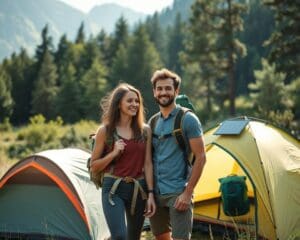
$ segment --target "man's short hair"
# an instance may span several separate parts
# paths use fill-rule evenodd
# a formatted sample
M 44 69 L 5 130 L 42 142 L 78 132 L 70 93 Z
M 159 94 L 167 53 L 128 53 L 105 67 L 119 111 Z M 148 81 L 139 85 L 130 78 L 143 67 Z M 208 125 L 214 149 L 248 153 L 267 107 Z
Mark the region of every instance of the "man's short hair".
M 173 81 L 175 91 L 176 90 L 178 89 L 181 83 L 181 78 L 175 73 L 165 68 L 163 68 L 159 70 L 156 70 L 152 76 L 151 81 L 153 88 L 154 89 L 155 89 L 157 81 L 161 80 L 172 79 Z

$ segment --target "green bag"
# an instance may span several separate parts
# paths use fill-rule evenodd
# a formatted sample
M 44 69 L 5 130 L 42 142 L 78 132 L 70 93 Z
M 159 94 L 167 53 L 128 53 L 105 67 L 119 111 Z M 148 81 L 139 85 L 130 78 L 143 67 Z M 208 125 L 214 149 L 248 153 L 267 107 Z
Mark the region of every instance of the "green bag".
M 250 202 L 247 193 L 248 191 L 246 183 L 246 176 L 229 175 L 229 176 L 222 178 L 219 179 L 220 185 L 221 196 L 222 200 L 223 212 L 228 216 L 238 216 L 243 215 L 249 212 L 250 208 Z
M 91 158 L 88 158 L 87 163 L 87 165 L 88 171 L 90 175 L 90 179 L 95 185 L 97 189 L 101 188 L 102 186 L 104 174 L 104 171 L 101 171 L 95 174 L 91 171 L 90 165 L 91 161 Z M 102 157 L 105 156 L 108 152 L 112 150 L 115 140 L 116 142 L 119 138 L 119 136 L 114 132 L 112 137 L 108 137 L 108 139 L 106 139 L 106 143 L 109 148 L 109 151 L 103 152 Z M 89 137 L 91 140 L 91 149 L 93 150 L 95 143 L 95 134 L 91 134 Z M 110 170 L 111 174 L 113 171 L 113 167 L 115 160 L 115 158 L 110 165 L 111 165 Z
M 192 103 L 188 97 L 187 95 L 183 94 L 179 95 L 178 95 L 175 100 L 176 104 L 189 109 L 193 112 L 195 112 L 194 107 Z

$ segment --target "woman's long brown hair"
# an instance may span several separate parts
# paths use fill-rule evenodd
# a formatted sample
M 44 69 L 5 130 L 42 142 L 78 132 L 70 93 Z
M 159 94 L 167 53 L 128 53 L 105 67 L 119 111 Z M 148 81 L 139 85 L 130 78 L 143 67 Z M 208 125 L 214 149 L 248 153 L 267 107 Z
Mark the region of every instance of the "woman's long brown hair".
M 131 85 L 124 83 L 120 83 L 109 95 L 102 99 L 101 103 L 101 107 L 103 112 L 102 117 L 102 124 L 106 125 L 107 131 L 107 136 L 112 136 L 120 119 L 120 110 L 119 106 L 122 99 L 127 92 L 131 91 L 137 94 L 139 102 L 139 108 L 136 115 L 132 119 L 131 126 L 134 135 L 134 139 L 141 139 L 143 135 L 144 114 L 144 110 L 143 101 L 140 91 Z

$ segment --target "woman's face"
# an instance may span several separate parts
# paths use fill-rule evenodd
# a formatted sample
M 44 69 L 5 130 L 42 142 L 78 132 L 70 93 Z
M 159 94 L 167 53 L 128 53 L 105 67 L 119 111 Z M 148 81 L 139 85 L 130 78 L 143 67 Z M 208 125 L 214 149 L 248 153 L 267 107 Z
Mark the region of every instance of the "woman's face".
M 131 91 L 128 91 L 123 97 L 120 103 L 120 109 L 121 113 L 126 114 L 124 115 L 134 116 L 136 115 L 139 109 L 140 102 L 138 96 L 135 92 Z

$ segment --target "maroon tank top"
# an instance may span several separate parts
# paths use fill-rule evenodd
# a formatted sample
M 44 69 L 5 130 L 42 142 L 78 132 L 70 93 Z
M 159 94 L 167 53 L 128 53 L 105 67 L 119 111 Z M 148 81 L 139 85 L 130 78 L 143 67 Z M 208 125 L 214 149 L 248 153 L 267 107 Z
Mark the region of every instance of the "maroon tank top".
M 138 141 L 134 139 L 129 139 L 129 140 L 121 137 L 126 144 L 124 151 L 121 154 L 115 161 L 115 162 L 107 166 L 105 172 L 110 172 L 110 170 L 113 164 L 113 170 L 112 174 L 116 176 L 123 177 L 129 176 L 135 178 L 137 178 L 144 175 L 144 165 L 146 149 L 146 142 L 144 141 Z

